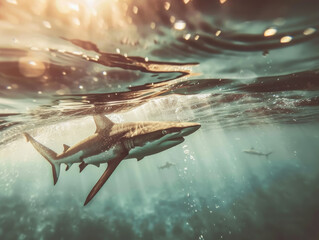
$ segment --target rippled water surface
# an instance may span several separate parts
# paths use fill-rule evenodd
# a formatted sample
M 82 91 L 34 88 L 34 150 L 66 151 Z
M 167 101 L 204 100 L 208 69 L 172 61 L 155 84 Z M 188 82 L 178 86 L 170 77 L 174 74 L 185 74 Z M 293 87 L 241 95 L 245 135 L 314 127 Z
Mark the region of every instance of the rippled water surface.
M 290 0 L 277 1 L 229 0 L 212 1 L 196 0 L 179 0 L 173 1 L 145 0 L 65 0 L 0 0 L 0 239 L 281 239 L 318 239 L 319 148 L 319 2 L 315 0 L 298 1 Z M 99 168 L 89 166 L 80 174 L 76 165 L 67 172 L 62 171 L 58 184 L 53 186 L 50 166 L 23 136 L 22 132 L 28 132 L 40 142 L 58 152 L 63 152 L 63 144 L 72 145 L 95 132 L 92 115 L 96 113 L 105 114 L 116 123 L 138 121 L 178 121 L 197 122 L 202 125 L 200 130 L 187 137 L 185 142 L 169 150 L 147 157 L 141 161 L 129 160 L 121 164 L 93 201 L 88 206 L 82 207 L 86 195 L 105 169 L 104 165 Z M 244 152 L 253 149 L 261 154 L 271 153 L 268 157 Z M 160 169 L 167 162 L 173 163 L 173 167 Z

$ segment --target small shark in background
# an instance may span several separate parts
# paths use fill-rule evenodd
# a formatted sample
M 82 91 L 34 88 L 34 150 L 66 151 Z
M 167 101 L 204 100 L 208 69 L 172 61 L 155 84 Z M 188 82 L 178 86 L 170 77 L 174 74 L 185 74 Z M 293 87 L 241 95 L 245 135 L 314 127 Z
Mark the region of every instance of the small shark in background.
M 109 163 L 106 169 L 87 197 L 84 206 L 94 197 L 111 175 L 123 159 L 136 158 L 138 161 L 149 155 L 155 154 L 180 144 L 184 141 L 184 137 L 198 130 L 202 126 L 198 123 L 178 122 L 141 122 L 115 123 L 103 115 L 94 115 L 93 118 L 96 125 L 96 129 L 95 133 L 71 147 L 63 143 L 64 150 L 60 155 L 37 141 L 27 133 L 24 134 L 28 142 L 30 141 L 34 148 L 51 164 L 53 176 L 54 185 L 57 183 L 60 171 L 60 165 L 63 163 L 67 165 L 66 171 L 75 163 L 80 163 L 80 173 L 89 163 L 98 166 L 102 163 Z
M 265 156 L 267 159 L 268 157 L 272 152 L 266 153 L 259 152 L 255 150 L 254 150 L 253 146 L 251 149 L 247 150 L 243 150 L 243 152 L 248 154 L 261 156 Z
M 161 170 L 175 166 L 176 164 L 170 162 L 166 162 L 164 165 L 157 167 Z

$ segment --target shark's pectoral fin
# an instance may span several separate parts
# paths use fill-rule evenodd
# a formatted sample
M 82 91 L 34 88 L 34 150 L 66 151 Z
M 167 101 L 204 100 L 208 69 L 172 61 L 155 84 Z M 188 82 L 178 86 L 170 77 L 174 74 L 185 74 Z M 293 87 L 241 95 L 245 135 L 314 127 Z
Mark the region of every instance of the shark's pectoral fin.
M 116 168 L 120 163 L 126 156 L 128 154 L 123 154 L 117 158 L 110 161 L 107 168 L 98 181 L 92 189 L 90 193 L 88 195 L 84 204 L 84 206 L 88 204 L 91 200 L 97 193 L 105 183 L 112 174 Z
M 63 153 L 67 151 L 67 150 L 71 147 L 65 144 L 63 144 L 63 149 L 64 147 Z
M 104 115 L 95 115 L 93 116 L 94 120 L 94 121 L 96 125 L 96 133 L 102 131 L 107 131 L 111 129 L 114 124 L 113 122 Z

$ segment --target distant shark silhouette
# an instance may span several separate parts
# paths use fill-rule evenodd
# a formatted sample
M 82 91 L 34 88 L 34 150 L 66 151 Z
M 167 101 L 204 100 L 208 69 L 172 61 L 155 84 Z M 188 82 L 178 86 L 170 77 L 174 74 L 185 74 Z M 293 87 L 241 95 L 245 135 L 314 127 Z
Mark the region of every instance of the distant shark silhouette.
M 136 122 L 116 124 L 103 115 L 93 115 L 96 126 L 96 130 L 94 134 L 71 147 L 67 145 L 63 144 L 64 150 L 60 155 L 37 141 L 27 133 L 24 134 L 26 138 L 33 146 L 52 166 L 54 185 L 57 183 L 60 171 L 60 165 L 63 163 L 67 165 L 66 171 L 70 168 L 73 163 L 80 163 L 80 173 L 89 163 L 98 166 L 102 163 L 108 163 L 107 168 L 86 198 L 85 205 L 92 199 L 108 179 L 123 159 L 137 158 L 135 159 L 140 160 L 146 156 L 158 153 L 184 142 L 184 137 L 194 132 L 199 129 L 201 125 L 197 123 L 163 122 Z
M 175 166 L 175 164 L 170 162 L 166 162 L 164 165 L 157 167 L 162 170 L 163 169 L 169 168 Z
M 272 152 L 266 153 L 259 152 L 253 149 L 255 148 L 251 147 L 251 149 L 247 150 L 243 150 L 243 152 L 248 154 L 261 156 L 265 156 L 267 159 L 268 157 Z

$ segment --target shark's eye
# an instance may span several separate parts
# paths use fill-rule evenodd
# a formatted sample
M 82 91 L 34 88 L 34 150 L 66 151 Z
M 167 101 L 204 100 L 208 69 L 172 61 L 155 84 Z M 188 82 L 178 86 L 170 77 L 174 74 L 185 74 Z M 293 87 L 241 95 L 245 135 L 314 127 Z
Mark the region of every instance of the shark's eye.
M 167 131 L 166 130 L 162 130 L 162 134 L 165 135 L 167 134 Z

